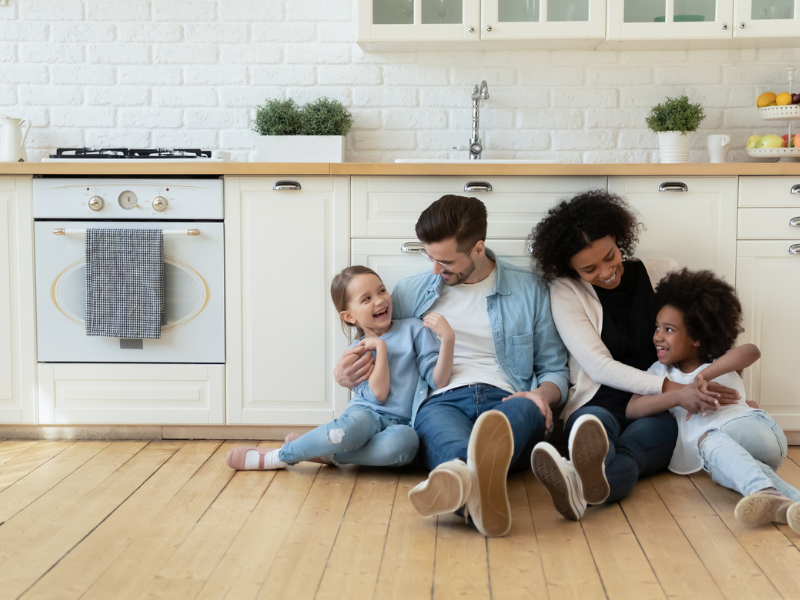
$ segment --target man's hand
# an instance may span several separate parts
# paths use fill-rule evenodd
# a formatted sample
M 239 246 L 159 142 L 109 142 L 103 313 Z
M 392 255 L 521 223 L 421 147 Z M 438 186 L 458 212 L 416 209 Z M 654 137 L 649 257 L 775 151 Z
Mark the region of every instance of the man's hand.
M 369 378 L 374 368 L 374 355 L 365 349 L 362 343 L 346 350 L 341 357 L 334 368 L 334 379 L 340 386 L 351 389 Z
M 545 420 L 545 431 L 546 433 L 550 431 L 553 425 L 553 414 L 550 405 L 545 397 L 537 391 L 526 391 L 524 392 L 518 392 L 504 398 L 501 400 L 505 401 L 511 398 L 518 397 L 524 397 L 534 402 L 542 414 Z

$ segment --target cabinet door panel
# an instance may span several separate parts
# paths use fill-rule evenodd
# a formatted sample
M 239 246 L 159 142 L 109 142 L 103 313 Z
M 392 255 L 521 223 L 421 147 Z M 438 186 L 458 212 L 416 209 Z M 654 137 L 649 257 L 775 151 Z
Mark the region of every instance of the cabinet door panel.
M 796 39 L 800 32 L 800 0 L 736 0 L 735 4 L 734 25 L 734 37 L 748 38 L 755 37 L 759 38 L 792 37 Z
M 3 325 L 0 329 L 0 423 L 36 423 L 36 397 L 35 386 L 36 376 L 35 333 L 33 263 L 31 177 L 7 177 L 0 177 L 0 273 L 0 321 Z
M 559 201 L 590 189 L 606 189 L 606 177 L 476 177 L 352 177 L 352 214 L 351 235 L 355 238 L 401 237 L 415 239 L 415 225 L 421 212 L 441 196 L 448 194 L 476 197 L 486 204 L 488 214 L 488 238 L 525 238 L 551 207 Z M 493 191 L 464 191 L 470 183 L 477 185 L 488 183 Z
M 529 39 L 538 38 L 555 40 L 575 38 L 596 39 L 598 44 L 605 36 L 606 12 L 605 0 L 483 0 L 481 6 L 481 39 Z
M 609 191 L 623 197 L 639 214 L 646 229 L 641 232 L 635 254 L 639 258 L 673 258 L 680 265 L 695 269 L 711 269 L 731 283 L 735 282 L 736 249 L 737 177 L 717 178 L 679 177 L 662 178 L 648 177 L 609 177 Z M 688 192 L 658 192 L 663 183 L 681 183 L 687 186 Z
M 796 384 L 797 360 L 796 332 L 800 330 L 800 312 L 797 307 L 800 296 L 800 255 L 789 254 L 789 248 L 795 243 L 800 251 L 800 239 L 792 241 L 743 241 L 738 243 L 737 290 L 743 308 L 745 332 L 740 336 L 739 343 L 753 342 L 762 352 L 761 359 L 744 373 L 747 396 L 756 400 L 786 430 L 800 430 L 800 389 Z
M 638 40 L 723 39 L 732 37 L 733 0 L 608 0 L 608 39 L 626 41 Z
M 332 277 L 347 264 L 348 177 L 290 177 L 226 178 L 226 288 L 228 303 L 227 337 L 228 343 L 228 423 L 313 425 L 331 420 L 338 387 L 332 379 L 332 366 L 345 346 L 344 333 L 338 333 L 338 316 L 331 304 L 329 288 Z M 274 191 L 273 184 L 279 179 L 291 179 L 301 184 L 301 191 Z

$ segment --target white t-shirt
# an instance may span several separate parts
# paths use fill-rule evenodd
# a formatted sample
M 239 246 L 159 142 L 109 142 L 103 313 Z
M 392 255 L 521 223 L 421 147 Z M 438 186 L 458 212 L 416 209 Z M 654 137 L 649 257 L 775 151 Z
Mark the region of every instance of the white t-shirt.
M 435 391 L 434 395 L 456 387 L 476 383 L 490 384 L 514 394 L 514 388 L 503 372 L 497 360 L 487 306 L 487 296 L 493 292 L 496 279 L 496 266 L 489 276 L 480 282 L 472 284 L 459 284 L 455 286 L 442 285 L 439 296 L 428 312 L 436 312 L 442 314 L 447 320 L 455 333 L 454 360 L 451 377 L 447 386 Z
M 756 410 L 745 404 L 745 391 L 743 381 L 737 373 L 732 371 L 712 380 L 722 385 L 738 391 L 741 397 L 738 403 L 724 406 L 715 411 L 708 412 L 706 417 L 699 413 L 693 415 L 687 422 L 686 417 L 689 413 L 682 407 L 672 407 L 669 411 L 677 420 L 679 432 L 675 449 L 668 469 L 678 474 L 690 474 L 703 469 L 703 462 L 699 454 L 698 440 L 705 432 L 718 428 L 731 419 L 743 413 Z M 660 376 L 666 376 L 669 380 L 683 384 L 691 384 L 699 372 L 708 367 L 709 363 L 703 365 L 690 373 L 685 373 L 673 365 L 666 366 L 656 361 L 647 371 Z

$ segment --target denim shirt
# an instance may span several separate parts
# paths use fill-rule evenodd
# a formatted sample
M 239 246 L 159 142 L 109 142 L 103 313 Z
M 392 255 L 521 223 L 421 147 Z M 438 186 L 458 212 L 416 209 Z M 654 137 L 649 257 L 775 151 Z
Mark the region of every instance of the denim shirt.
M 502 370 L 516 391 L 530 391 L 549 381 L 556 385 L 561 393 L 560 406 L 566 401 L 569 385 L 568 353 L 555 327 L 550 308 L 549 289 L 543 281 L 528 270 L 497 259 L 494 253 L 487 248 L 487 256 L 496 262 L 496 280 L 494 289 L 487 297 L 487 307 L 497 360 Z M 392 294 L 394 318 L 422 317 L 425 312 L 432 309 L 443 283 L 441 276 L 426 271 L 399 281 Z M 415 416 L 422 400 L 416 398 L 411 415 Z

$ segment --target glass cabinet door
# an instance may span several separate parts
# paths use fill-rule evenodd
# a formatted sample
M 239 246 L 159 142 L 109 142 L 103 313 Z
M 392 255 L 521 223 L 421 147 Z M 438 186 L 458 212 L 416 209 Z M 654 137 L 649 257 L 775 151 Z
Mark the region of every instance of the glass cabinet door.
M 682 38 L 688 39 L 719 38 L 732 38 L 732 0 L 609 0 L 609 40 L 644 40 Z
M 800 0 L 735 0 L 734 9 L 734 37 L 775 37 L 790 36 L 795 37 L 800 35 Z
M 605 0 L 482 0 L 481 11 L 482 22 L 481 39 L 529 39 L 535 37 L 546 37 L 553 40 L 574 38 L 601 39 L 605 37 Z
M 421 41 L 470 40 L 480 40 L 479 7 L 480 0 L 359 0 L 359 42 L 396 40 L 400 41 L 417 40 Z

